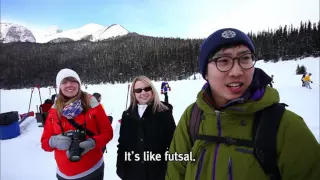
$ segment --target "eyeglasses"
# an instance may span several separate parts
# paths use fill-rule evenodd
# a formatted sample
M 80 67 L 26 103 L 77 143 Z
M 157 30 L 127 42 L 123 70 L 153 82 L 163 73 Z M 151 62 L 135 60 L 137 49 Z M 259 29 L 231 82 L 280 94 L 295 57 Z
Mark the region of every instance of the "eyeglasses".
M 144 87 L 146 88 L 141 88 L 133 89 L 133 92 L 136 93 L 141 93 L 143 89 L 145 92 L 148 92 L 152 90 L 152 87 Z
M 209 58 L 209 63 L 213 61 L 214 61 L 218 70 L 222 72 L 226 72 L 232 69 L 234 65 L 234 61 L 237 60 L 240 67 L 244 69 L 250 69 L 254 66 L 256 61 L 255 60 L 254 55 L 251 53 L 247 53 L 240 56 L 234 58 L 226 56 L 214 57 L 210 59 Z

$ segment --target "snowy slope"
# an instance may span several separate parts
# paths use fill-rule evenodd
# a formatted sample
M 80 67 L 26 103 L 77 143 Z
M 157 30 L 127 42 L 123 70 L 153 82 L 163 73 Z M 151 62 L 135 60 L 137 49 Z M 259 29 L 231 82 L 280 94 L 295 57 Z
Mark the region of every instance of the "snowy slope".
M 87 39 L 87 37 L 91 37 L 87 40 L 96 41 L 103 40 L 108 38 L 125 35 L 129 33 L 129 31 L 119 25 L 112 25 L 108 27 L 104 27 L 104 26 L 97 24 L 91 23 L 83 26 L 79 28 L 70 30 L 64 31 L 55 26 L 54 26 L 48 31 L 44 37 L 39 39 L 38 43 L 45 43 L 58 38 L 67 38 L 71 39 L 75 41 L 80 40 L 84 38 Z
M 55 34 L 56 34 L 64 32 L 57 26 L 52 26 L 48 27 L 45 34 L 43 35 L 46 37 L 51 36 Z
M 302 60 L 281 62 L 276 64 L 259 61 L 255 66 L 263 68 L 269 75 L 273 74 L 275 83 L 274 86 L 280 93 L 281 101 L 289 105 L 288 109 L 292 110 L 303 118 L 319 142 L 319 68 L 320 62 L 318 58 L 307 58 Z M 55 180 L 56 165 L 52 153 L 45 152 L 41 149 L 40 140 L 43 129 L 37 127 L 35 118 L 28 118 L 23 125 L 23 134 L 19 137 L 9 140 L 1 141 L 1 179 L 6 180 L 44 180 Z M 105 164 L 105 179 L 112 180 L 119 180 L 116 174 L 116 168 L 117 144 L 119 129 L 119 123 L 117 122 L 126 106 L 126 97 L 128 84 L 122 84 L 88 85 L 87 92 L 91 93 L 98 92 L 102 94 L 102 102 L 108 114 L 113 116 L 114 120 L 112 125 L 114 130 L 114 137 L 107 147 L 108 153 L 104 156 Z M 191 103 L 195 101 L 197 93 L 205 82 L 202 78 L 197 80 L 191 80 L 173 81 L 169 82 L 172 90 L 169 93 L 169 102 L 174 106 L 173 113 L 176 123 L 178 123 L 181 116 L 186 107 Z M 20 90 L 1 90 L 1 97 L 0 112 L 5 112 L 15 110 L 22 112 L 26 112 L 28 108 L 30 93 L 31 89 L 22 89 Z M 315 82 L 311 85 L 313 89 L 301 88 L 300 76 L 294 75 L 297 64 L 306 66 L 307 70 L 314 75 L 310 78 Z M 31 109 L 36 112 L 36 105 L 39 105 L 40 101 L 37 90 L 35 90 L 31 104 Z M 40 88 L 42 99 L 43 100 L 51 96 L 48 88 Z M 161 82 L 153 82 L 156 88 L 160 89 Z M 162 101 L 165 97 L 160 95 Z
M 36 40 L 32 32 L 25 27 L 16 24 L 8 23 L 0 23 L 1 28 L 0 29 L 0 42 L 6 43 L 17 42 L 36 42 Z
M 59 38 L 69 38 L 75 40 L 79 40 L 83 37 L 87 35 L 90 35 L 99 30 L 103 28 L 103 26 L 96 24 L 88 24 L 79 28 L 65 31 L 63 31 L 59 33 L 54 33 L 50 34 L 50 33 L 46 35 L 42 41 L 45 42 Z
M 94 41 L 107 39 L 112 37 L 121 36 L 125 35 L 129 33 L 130 32 L 121 26 L 122 25 L 115 24 L 108 27 L 106 27 L 100 30 L 93 34 L 93 39 Z

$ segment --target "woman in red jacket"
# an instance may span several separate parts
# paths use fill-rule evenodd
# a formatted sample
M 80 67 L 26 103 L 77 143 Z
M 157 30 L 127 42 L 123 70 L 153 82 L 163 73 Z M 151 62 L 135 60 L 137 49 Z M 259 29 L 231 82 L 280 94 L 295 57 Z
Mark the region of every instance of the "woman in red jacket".
M 57 176 L 58 180 L 74 179 L 75 180 L 103 180 L 104 172 L 104 165 L 102 148 L 113 138 L 113 131 L 109 120 L 105 112 L 100 104 L 93 96 L 89 95 L 81 90 L 81 82 L 77 73 L 70 69 L 62 69 L 57 75 L 56 80 L 57 88 L 59 92 L 56 102 L 49 111 L 41 139 L 42 147 L 44 150 L 50 152 L 54 151 L 54 155 L 57 165 Z

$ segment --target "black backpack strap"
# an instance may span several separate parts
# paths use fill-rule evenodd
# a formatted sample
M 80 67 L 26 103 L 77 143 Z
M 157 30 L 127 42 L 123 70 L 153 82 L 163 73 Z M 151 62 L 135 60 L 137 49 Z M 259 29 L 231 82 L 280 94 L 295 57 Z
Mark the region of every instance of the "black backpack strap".
M 195 102 L 192 108 L 191 115 L 191 117 L 189 123 L 189 133 L 192 141 L 191 142 L 192 146 L 194 144 L 195 140 L 203 140 L 209 142 L 219 143 L 223 143 L 229 145 L 233 145 L 249 147 L 254 148 L 254 141 L 250 140 L 240 139 L 229 137 L 212 136 L 206 135 L 200 135 L 198 134 L 201 121 L 203 118 L 202 116 L 203 112 L 198 106 Z
M 269 176 L 270 180 L 281 180 L 281 175 L 277 163 L 277 151 L 276 146 L 277 134 L 281 119 L 287 105 L 278 103 L 264 109 L 256 114 L 253 126 L 253 137 L 255 141 L 254 155 L 263 169 L 265 173 Z
M 197 135 L 196 138 L 198 140 L 203 140 L 209 142 L 213 142 L 219 144 L 223 143 L 224 144 L 228 145 L 243 146 L 251 148 L 254 148 L 255 146 L 255 142 L 251 140 L 241 139 L 229 137 L 214 136 L 206 135 Z
M 199 108 L 195 102 L 192 109 L 191 117 L 189 123 L 189 131 L 192 142 L 192 146 L 196 139 L 208 141 L 208 142 L 223 143 L 229 145 L 233 145 L 249 147 L 254 147 L 254 155 L 261 166 L 265 173 L 269 176 L 270 180 L 281 180 L 281 175 L 279 169 L 277 165 L 277 151 L 276 146 L 277 134 L 281 119 L 287 105 L 282 103 L 278 103 L 264 109 L 256 113 L 254 122 L 252 130 L 253 135 L 253 141 L 247 140 L 238 139 L 229 137 L 209 136 L 205 135 L 198 135 L 202 112 Z
M 91 137 L 95 135 L 94 133 L 89 130 L 85 128 L 79 124 L 73 119 L 67 119 L 68 122 L 75 128 L 79 130 L 84 130 L 89 137 Z
M 189 123 L 189 133 L 192 141 L 192 145 L 194 144 L 196 137 L 198 134 L 201 118 L 202 114 L 202 110 L 198 107 L 197 103 L 195 102 L 192 108 L 191 117 Z
M 79 124 L 73 119 L 67 119 L 67 120 L 71 125 L 77 129 L 82 130 L 84 130 L 89 137 L 91 137 L 95 135 L 93 132 L 87 129 Z M 103 152 L 107 153 L 106 148 L 106 144 L 102 149 L 102 153 L 105 153 Z

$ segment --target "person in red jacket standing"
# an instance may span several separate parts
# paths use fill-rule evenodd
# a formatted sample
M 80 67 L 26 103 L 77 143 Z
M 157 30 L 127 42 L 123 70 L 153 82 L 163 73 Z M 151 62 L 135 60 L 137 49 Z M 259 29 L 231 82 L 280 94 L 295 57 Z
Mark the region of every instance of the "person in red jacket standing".
M 56 80 L 57 88 L 59 92 L 55 103 L 48 112 L 48 116 L 46 121 L 41 139 L 42 149 L 49 152 L 54 151 L 54 155 L 57 165 L 57 175 L 58 180 L 74 179 L 75 180 L 103 180 L 104 174 L 104 164 L 102 148 L 113 138 L 113 131 L 109 120 L 104 110 L 99 102 L 92 96 L 81 90 L 81 81 L 78 74 L 74 71 L 70 69 L 62 69 L 57 75 Z M 76 135 L 80 135 L 78 141 Z M 78 151 L 79 150 L 77 157 L 76 153 Z

